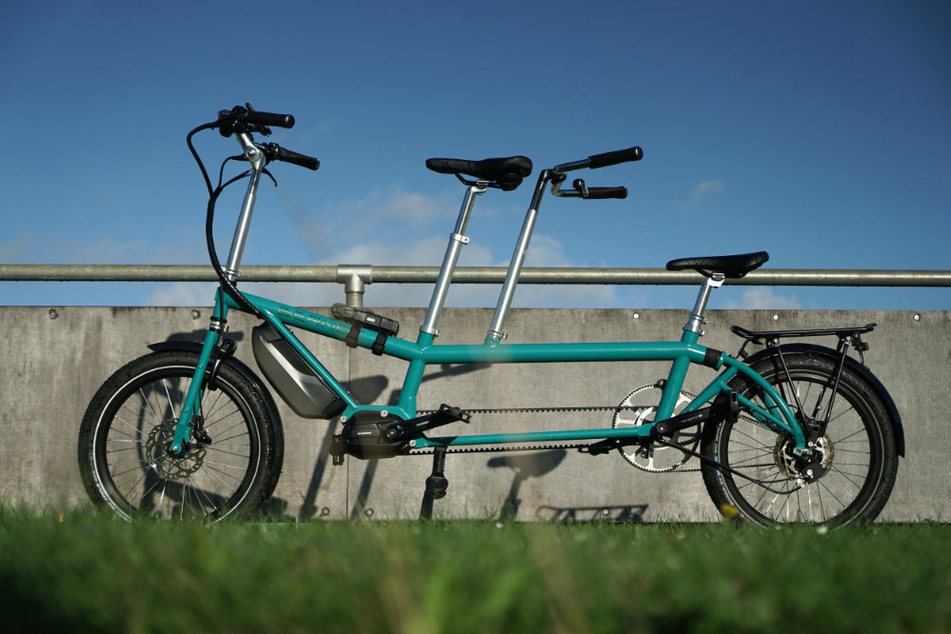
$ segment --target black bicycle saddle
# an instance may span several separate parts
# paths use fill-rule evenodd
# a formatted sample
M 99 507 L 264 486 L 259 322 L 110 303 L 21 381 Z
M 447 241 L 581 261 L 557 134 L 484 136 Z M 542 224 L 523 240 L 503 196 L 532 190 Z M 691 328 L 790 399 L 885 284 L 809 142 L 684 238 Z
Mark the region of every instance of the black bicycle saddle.
M 532 163 L 530 159 L 524 156 L 512 156 L 514 157 L 492 158 L 476 161 L 471 160 L 440 158 L 431 158 L 426 161 L 427 168 L 438 173 L 469 176 L 479 180 L 493 182 L 505 191 L 512 191 L 520 185 L 524 177 L 529 176 L 532 170 Z
M 705 276 L 710 277 L 712 273 L 721 273 L 727 278 L 735 279 L 740 278 L 768 261 L 769 257 L 768 253 L 764 251 L 754 253 L 722 256 L 685 258 L 673 260 L 667 263 L 666 269 L 672 271 L 693 269 Z

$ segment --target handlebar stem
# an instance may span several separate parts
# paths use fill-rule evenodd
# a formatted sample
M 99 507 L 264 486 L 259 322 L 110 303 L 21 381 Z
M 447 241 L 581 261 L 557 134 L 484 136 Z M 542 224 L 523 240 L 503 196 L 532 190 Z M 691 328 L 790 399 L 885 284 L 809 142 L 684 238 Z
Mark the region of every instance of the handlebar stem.
M 506 337 L 504 325 L 513 300 L 515 291 L 524 262 L 547 184 L 555 175 L 553 171 L 545 169 L 539 175 L 533 195 L 531 204 L 526 214 L 520 234 L 518 238 L 500 294 L 491 324 L 487 332 L 486 343 L 501 343 Z
M 229 279 L 233 282 L 237 280 L 244 248 L 247 240 L 261 174 L 265 164 L 265 155 L 254 143 L 250 135 L 244 132 L 234 134 L 242 147 L 245 156 L 251 164 L 252 171 L 233 238 L 227 264 L 224 270 Z

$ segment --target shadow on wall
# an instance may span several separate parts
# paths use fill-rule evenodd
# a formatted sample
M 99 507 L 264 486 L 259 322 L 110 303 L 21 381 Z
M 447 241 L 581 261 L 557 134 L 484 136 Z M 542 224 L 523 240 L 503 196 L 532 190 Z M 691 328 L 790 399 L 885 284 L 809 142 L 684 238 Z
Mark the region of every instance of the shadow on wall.
M 521 505 L 520 491 L 523 484 L 531 478 L 541 478 L 559 467 L 567 454 L 565 448 L 547 451 L 522 452 L 492 457 L 486 462 L 489 469 L 512 469 L 513 475 L 512 482 L 497 519 L 501 521 L 513 521 L 517 519 Z M 330 450 L 337 427 L 336 422 L 327 425 L 301 507 L 296 518 L 290 515 L 288 501 L 274 496 L 259 509 L 260 515 L 272 518 L 307 520 L 329 517 L 330 509 L 317 505 L 317 497 L 330 461 Z M 534 520 L 555 523 L 633 523 L 642 522 L 647 508 L 645 504 L 602 507 L 542 507 L 537 510 Z M 389 379 L 381 374 L 351 380 L 344 385 L 359 403 L 371 403 L 379 400 L 389 387 Z M 349 518 L 354 521 L 364 518 L 379 460 L 369 460 L 356 496 L 350 509 Z M 489 365 L 467 365 L 463 366 L 441 365 L 438 371 L 427 373 L 423 378 L 423 382 L 475 372 L 485 369 Z M 202 342 L 206 333 L 204 329 L 171 334 L 166 341 Z M 401 389 L 392 390 L 385 401 L 392 406 L 399 402 Z M 228 336 L 236 341 L 245 340 L 245 334 L 240 331 L 231 331 Z M 420 496 L 424 486 L 420 482 Z

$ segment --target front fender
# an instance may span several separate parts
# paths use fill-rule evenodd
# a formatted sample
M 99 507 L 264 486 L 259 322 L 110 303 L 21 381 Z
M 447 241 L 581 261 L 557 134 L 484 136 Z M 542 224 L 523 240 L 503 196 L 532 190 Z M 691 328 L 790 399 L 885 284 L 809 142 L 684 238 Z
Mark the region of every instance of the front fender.
M 905 452 L 905 445 L 902 420 L 893 399 L 879 379 L 865 366 L 849 356 L 845 356 L 845 365 L 857 373 L 868 382 L 871 388 L 879 395 L 886 407 L 895 437 L 898 454 L 904 458 Z M 748 357 L 745 362 L 749 365 L 778 354 L 780 352 L 800 352 L 824 356 L 837 362 L 840 357 L 840 353 L 833 349 L 821 345 L 805 343 L 789 343 L 769 348 L 765 348 Z
M 272 480 L 267 485 L 265 493 L 265 500 L 270 498 L 276 486 L 283 468 L 284 446 L 284 435 L 282 422 L 278 408 L 271 394 L 263 382 L 249 366 L 232 355 L 224 362 L 236 370 L 258 390 L 266 406 L 272 421 L 275 445 L 274 467 Z M 202 350 L 201 342 L 173 340 L 149 344 L 148 348 L 155 352 L 174 351 L 186 351 L 200 354 Z

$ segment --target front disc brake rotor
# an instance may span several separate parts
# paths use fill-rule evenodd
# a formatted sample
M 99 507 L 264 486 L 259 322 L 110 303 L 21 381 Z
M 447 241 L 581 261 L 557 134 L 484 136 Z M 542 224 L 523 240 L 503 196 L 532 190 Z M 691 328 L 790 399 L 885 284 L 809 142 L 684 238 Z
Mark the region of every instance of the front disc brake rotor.
M 185 479 L 201 468 L 206 451 L 205 446 L 199 443 L 189 444 L 184 452 L 179 456 L 170 456 L 166 450 L 174 435 L 178 420 L 168 420 L 154 427 L 147 438 L 145 450 L 151 467 L 163 478 L 172 480 Z

